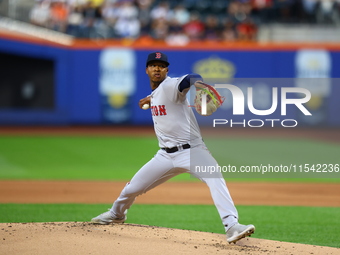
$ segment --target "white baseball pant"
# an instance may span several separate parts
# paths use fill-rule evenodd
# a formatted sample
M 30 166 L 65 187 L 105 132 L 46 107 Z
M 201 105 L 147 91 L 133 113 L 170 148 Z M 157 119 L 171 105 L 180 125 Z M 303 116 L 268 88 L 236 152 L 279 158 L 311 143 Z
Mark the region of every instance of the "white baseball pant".
M 213 177 L 208 177 L 199 172 L 195 172 L 195 166 L 217 166 L 217 162 L 212 156 L 204 144 L 199 145 L 189 149 L 183 149 L 173 153 L 168 153 L 164 150 L 160 149 L 155 156 L 138 171 L 133 177 L 129 183 L 125 186 L 117 200 L 112 204 L 111 213 L 117 217 L 123 217 L 126 212 L 134 202 L 136 197 L 150 190 L 181 173 L 189 173 L 202 181 L 208 185 L 214 203 L 217 209 L 226 230 L 238 221 L 238 214 L 223 177 L 221 173 L 214 173 Z

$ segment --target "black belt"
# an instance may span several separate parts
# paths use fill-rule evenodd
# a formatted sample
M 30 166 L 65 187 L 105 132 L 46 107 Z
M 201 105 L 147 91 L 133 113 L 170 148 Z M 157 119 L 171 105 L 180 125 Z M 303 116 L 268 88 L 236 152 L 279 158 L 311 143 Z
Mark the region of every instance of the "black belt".
M 187 149 L 191 147 L 189 144 L 183 144 L 185 145 L 180 145 L 175 147 L 169 148 L 161 148 L 161 149 L 166 151 L 168 153 L 172 153 L 177 152 L 180 148 L 185 149 Z

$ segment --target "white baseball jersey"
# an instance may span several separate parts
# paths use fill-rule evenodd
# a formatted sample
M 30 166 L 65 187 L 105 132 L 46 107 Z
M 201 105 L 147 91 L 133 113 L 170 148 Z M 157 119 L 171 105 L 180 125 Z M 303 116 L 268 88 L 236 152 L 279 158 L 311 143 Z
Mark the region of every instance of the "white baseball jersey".
M 196 172 L 194 166 L 216 166 L 217 162 L 212 156 L 206 147 L 201 137 L 200 130 L 195 117 L 186 97 L 187 89 L 180 93 L 178 86 L 185 76 L 178 78 L 172 78 L 168 77 L 151 93 L 151 112 L 154 124 L 154 128 L 161 148 L 170 148 L 186 144 L 190 144 L 190 149 L 180 149 L 174 153 L 160 149 L 153 158 L 142 167 L 134 176 L 129 183 L 125 186 L 120 195 L 114 203 L 110 211 L 114 217 L 120 218 L 126 215 L 127 211 L 134 202 L 137 196 L 142 194 L 150 190 L 181 173 L 189 173 L 207 184 L 209 188 L 213 200 L 220 215 L 221 220 L 226 230 L 238 222 L 238 214 L 221 173 L 209 176 Z
M 177 145 L 189 144 L 193 147 L 202 141 L 200 131 L 196 119 L 192 110 L 186 97 L 187 89 L 182 92 L 178 91 L 178 86 L 185 76 L 178 78 L 172 78 L 168 77 L 151 93 L 151 112 L 154 124 L 155 132 L 159 142 L 159 147 L 163 148 L 165 147 L 169 148 L 179 146 Z

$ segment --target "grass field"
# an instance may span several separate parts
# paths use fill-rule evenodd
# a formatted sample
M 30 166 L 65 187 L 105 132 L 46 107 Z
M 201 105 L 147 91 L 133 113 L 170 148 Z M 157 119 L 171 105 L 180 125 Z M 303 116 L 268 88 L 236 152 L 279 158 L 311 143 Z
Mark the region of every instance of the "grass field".
M 13 136 L 2 136 L 0 140 L 0 179 L 81 180 L 129 180 L 136 171 L 154 155 L 158 148 L 156 139 L 152 137 L 85 137 Z M 250 206 L 237 206 L 244 223 L 253 223 L 259 228 L 254 237 L 275 240 L 339 247 L 338 230 L 336 226 L 340 226 L 340 208 L 310 207 Z M 209 139 L 205 141 L 220 164 L 232 164 L 236 166 L 262 164 L 294 164 L 307 163 L 311 164 L 324 163 L 339 163 L 339 146 L 331 143 L 307 140 L 285 139 L 238 139 L 234 138 L 227 141 Z M 223 232 L 217 212 L 214 206 L 201 205 L 142 205 L 136 204 L 130 210 L 128 222 L 184 229 L 189 229 L 219 233 Z M 112 205 L 61 204 L 0 204 L 0 222 L 88 221 L 92 217 L 106 210 Z M 232 180 L 253 181 L 265 180 L 270 181 L 293 181 L 340 182 L 340 174 L 335 178 L 300 178 L 257 178 L 253 179 L 241 178 Z M 179 175 L 173 181 L 194 181 L 187 175 Z
M 153 137 L 60 137 L 14 137 L 0 137 L 0 179 L 51 179 L 80 180 L 127 180 L 158 151 L 157 140 Z M 339 164 L 340 149 L 338 145 L 319 141 L 276 139 L 243 139 L 229 138 L 228 140 L 206 139 L 206 143 L 214 156 L 221 165 L 232 165 L 236 167 L 269 164 L 274 166 L 296 164 L 294 165 L 315 164 Z M 276 178 L 281 181 L 313 181 L 340 182 L 340 172 L 315 174 L 311 173 L 280 175 L 275 173 L 267 180 L 272 180 Z M 257 181 L 265 179 L 267 175 L 256 174 L 249 179 L 250 174 L 230 174 L 225 178 L 238 178 L 238 180 Z M 194 180 L 186 175 L 180 175 L 174 180 Z

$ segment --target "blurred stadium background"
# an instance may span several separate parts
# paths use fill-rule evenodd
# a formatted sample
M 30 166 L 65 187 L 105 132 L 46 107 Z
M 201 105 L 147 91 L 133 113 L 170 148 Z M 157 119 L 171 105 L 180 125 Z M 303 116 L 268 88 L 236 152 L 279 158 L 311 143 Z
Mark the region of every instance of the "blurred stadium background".
M 110 124 L 151 125 L 151 118 L 148 111 L 141 111 L 136 103 L 141 98 L 149 94 L 149 85 L 144 69 L 146 56 L 150 51 L 160 50 L 168 54 L 171 62 L 169 76 L 178 76 L 195 71 L 214 83 L 229 83 L 238 85 L 246 94 L 247 87 L 254 87 L 254 106 L 258 109 L 268 109 L 271 105 L 272 87 L 296 86 L 308 88 L 313 96 L 306 106 L 313 114 L 312 118 L 301 117 L 296 109 L 288 109 L 286 119 L 298 119 L 300 126 L 327 126 L 338 127 L 340 123 L 340 103 L 336 96 L 340 93 L 338 82 L 340 60 L 339 1 L 285 0 L 201 1 L 181 0 L 162 1 L 154 0 L 90 0 L 0 0 L 0 60 L 2 72 L 0 86 L 0 125 L 99 125 Z M 227 100 L 224 110 L 231 114 L 231 100 Z M 250 112 L 246 112 L 245 118 L 253 118 Z M 256 116 L 263 120 L 267 116 Z

